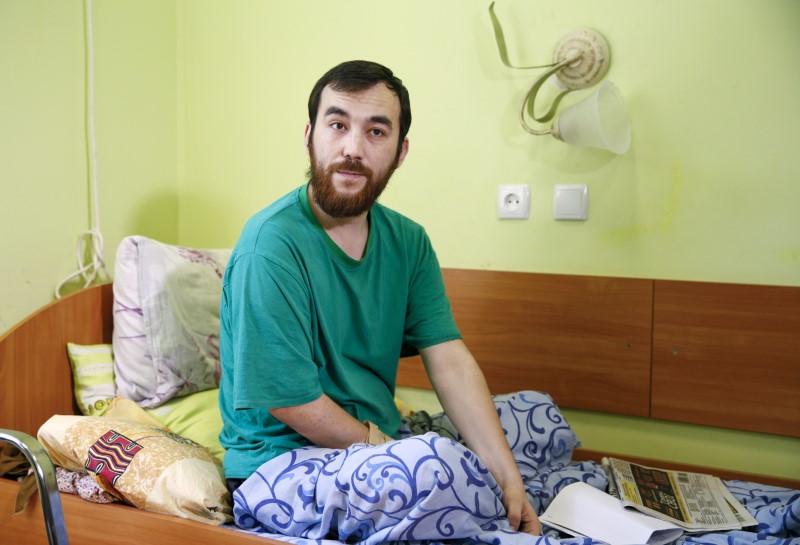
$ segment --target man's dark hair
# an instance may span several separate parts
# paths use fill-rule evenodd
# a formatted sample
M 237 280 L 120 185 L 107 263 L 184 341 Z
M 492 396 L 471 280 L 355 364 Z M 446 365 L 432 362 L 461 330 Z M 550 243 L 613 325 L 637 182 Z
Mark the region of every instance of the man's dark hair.
M 402 144 L 409 130 L 411 122 L 411 111 L 409 94 L 402 82 L 390 69 L 375 62 L 359 60 L 343 62 L 331 69 L 318 80 L 309 96 L 308 107 L 309 117 L 312 133 L 316 122 L 322 90 L 327 86 L 336 91 L 343 92 L 359 92 L 370 88 L 379 83 L 383 83 L 396 94 L 400 103 L 400 130 L 397 153 L 399 155 Z

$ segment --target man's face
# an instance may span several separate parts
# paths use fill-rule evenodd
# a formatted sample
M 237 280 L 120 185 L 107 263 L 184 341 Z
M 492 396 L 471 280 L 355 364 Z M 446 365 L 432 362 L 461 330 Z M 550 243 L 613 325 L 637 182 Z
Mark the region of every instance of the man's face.
M 327 87 L 322 91 L 318 114 L 313 131 L 309 125 L 306 130 L 306 141 L 310 155 L 311 192 L 313 200 L 324 212 L 333 217 L 354 217 L 368 211 L 383 191 L 395 169 L 400 166 L 407 152 L 407 140 L 398 153 L 397 148 L 399 133 L 400 105 L 396 96 L 385 84 L 381 83 L 369 89 L 354 93 L 335 91 Z

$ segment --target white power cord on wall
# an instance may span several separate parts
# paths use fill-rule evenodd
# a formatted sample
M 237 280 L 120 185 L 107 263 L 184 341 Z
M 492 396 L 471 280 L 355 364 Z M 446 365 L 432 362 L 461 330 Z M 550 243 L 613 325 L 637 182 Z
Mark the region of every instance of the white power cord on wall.
M 104 257 L 104 243 L 100 228 L 100 218 L 97 176 L 97 159 L 95 133 L 94 106 L 94 54 L 92 12 L 92 0 L 86 0 L 85 14 L 87 41 L 87 107 L 90 153 L 90 177 L 93 212 L 89 229 L 81 233 L 76 246 L 77 270 L 62 280 L 55 289 L 55 297 L 60 299 L 62 288 L 70 281 L 80 276 L 84 281 L 84 289 L 99 279 L 101 271 L 108 278 Z

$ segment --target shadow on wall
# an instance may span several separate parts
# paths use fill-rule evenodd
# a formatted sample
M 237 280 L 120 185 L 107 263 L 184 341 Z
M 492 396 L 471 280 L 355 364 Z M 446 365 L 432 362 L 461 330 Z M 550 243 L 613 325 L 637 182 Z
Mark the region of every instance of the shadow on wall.
M 232 248 L 236 243 L 246 221 L 255 213 L 273 201 L 277 197 L 269 195 L 259 195 L 260 191 L 252 191 L 252 198 L 245 201 L 235 200 L 228 195 L 218 191 L 208 192 L 202 191 L 187 191 L 180 194 L 179 244 L 197 248 L 213 249 Z
M 177 244 L 179 233 L 179 205 L 177 192 L 171 191 L 163 191 L 151 195 L 139 203 L 138 207 L 131 212 L 129 224 L 121 226 L 122 230 L 119 237 L 115 237 L 116 243 L 113 249 L 114 254 L 120 239 L 130 235 L 141 235 L 170 244 Z

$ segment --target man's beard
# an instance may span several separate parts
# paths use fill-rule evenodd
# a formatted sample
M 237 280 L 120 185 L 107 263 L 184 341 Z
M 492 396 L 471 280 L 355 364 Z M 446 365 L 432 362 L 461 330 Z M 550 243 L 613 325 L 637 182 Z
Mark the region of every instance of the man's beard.
M 332 217 L 340 218 L 357 216 L 369 210 L 379 197 L 387 185 L 398 164 L 397 157 L 386 171 L 376 176 L 374 172 L 359 161 L 345 160 L 325 167 L 316 160 L 313 144 L 309 144 L 310 158 L 309 176 L 313 192 L 313 200 L 325 213 Z M 337 170 L 342 170 L 357 173 L 366 176 L 366 182 L 364 186 L 357 194 L 351 195 L 340 194 L 334 185 L 332 178 Z

